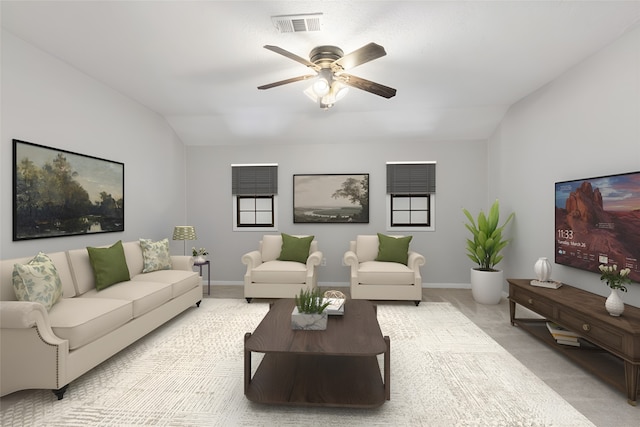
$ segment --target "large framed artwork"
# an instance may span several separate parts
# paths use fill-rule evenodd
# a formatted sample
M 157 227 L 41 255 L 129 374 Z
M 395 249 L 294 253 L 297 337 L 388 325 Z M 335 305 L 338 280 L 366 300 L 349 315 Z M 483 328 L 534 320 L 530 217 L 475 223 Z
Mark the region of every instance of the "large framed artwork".
M 124 163 L 117 162 L 13 139 L 13 241 L 86 234 L 124 231 Z
M 369 174 L 311 174 L 307 175 L 297 174 L 293 176 L 293 206 L 294 223 L 369 223 Z

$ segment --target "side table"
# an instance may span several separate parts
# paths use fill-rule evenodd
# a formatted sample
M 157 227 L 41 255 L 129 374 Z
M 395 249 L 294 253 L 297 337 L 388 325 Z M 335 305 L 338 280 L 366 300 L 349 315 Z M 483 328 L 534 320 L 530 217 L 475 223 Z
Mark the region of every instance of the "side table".
M 202 267 L 205 266 L 207 267 L 208 279 L 207 277 L 208 287 L 208 295 L 210 295 L 210 288 L 211 284 L 210 281 L 210 260 L 205 260 L 204 262 L 196 263 L 194 261 L 194 266 L 195 266 L 199 267 L 199 271 L 201 278 L 202 276 Z

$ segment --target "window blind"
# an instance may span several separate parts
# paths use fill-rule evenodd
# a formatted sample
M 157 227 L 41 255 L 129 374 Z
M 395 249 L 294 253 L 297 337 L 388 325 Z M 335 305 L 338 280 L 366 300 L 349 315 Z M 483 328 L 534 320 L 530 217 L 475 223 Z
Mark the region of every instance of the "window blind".
M 436 163 L 395 164 L 387 163 L 387 194 L 415 194 L 436 193 Z
M 232 166 L 232 194 L 238 196 L 265 195 L 273 195 L 277 194 L 278 187 L 277 178 L 277 166 Z

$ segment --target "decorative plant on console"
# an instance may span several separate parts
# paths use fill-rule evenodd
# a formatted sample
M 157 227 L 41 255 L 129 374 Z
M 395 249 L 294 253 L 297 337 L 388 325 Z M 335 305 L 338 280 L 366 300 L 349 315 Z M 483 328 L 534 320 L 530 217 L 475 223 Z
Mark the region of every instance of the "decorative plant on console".
M 201 264 L 205 262 L 206 261 L 206 257 L 209 253 L 206 248 L 201 248 L 197 249 L 194 247 L 192 247 L 192 255 L 194 259 L 194 263 L 197 264 Z
M 501 300 L 503 284 L 503 272 L 494 268 L 504 257 L 499 253 L 506 247 L 510 240 L 504 238 L 503 232 L 508 223 L 512 220 L 515 214 L 511 213 L 503 224 L 499 226 L 499 203 L 497 199 L 491 207 L 488 216 L 481 210 L 477 217 L 477 223 L 467 209 L 462 210 L 469 222 L 464 225 L 472 235 L 473 240 L 467 238 L 467 256 L 479 266 L 471 269 L 471 284 L 474 300 L 483 304 L 497 304 Z
M 292 313 L 291 320 L 292 329 L 305 330 L 326 330 L 327 324 L 327 313 L 325 309 L 329 304 L 329 302 L 325 302 L 319 289 L 307 290 L 301 289 L 300 294 L 295 296 L 295 306 Z
M 631 281 L 629 277 L 630 269 L 626 268 L 618 270 L 617 265 L 610 266 L 605 264 L 599 266 L 601 273 L 600 280 L 604 281 L 609 288 L 611 288 L 611 292 L 605 303 L 605 307 L 611 316 L 620 316 L 624 310 L 624 303 L 621 298 L 618 291 L 627 292 L 626 284 L 629 284 Z

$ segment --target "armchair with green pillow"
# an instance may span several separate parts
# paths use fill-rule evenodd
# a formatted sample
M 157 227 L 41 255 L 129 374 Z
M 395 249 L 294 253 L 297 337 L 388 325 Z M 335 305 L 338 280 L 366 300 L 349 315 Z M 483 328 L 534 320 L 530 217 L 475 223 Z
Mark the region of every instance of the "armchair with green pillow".
M 244 279 L 244 295 L 248 303 L 253 298 L 293 298 L 301 289 L 310 290 L 316 288 L 318 267 L 321 263 L 323 255 L 318 249 L 318 245 L 313 236 L 294 236 L 283 233 L 278 235 L 264 235 L 258 245 L 258 249 L 247 253 L 242 256 L 241 261 L 247 267 Z
M 350 267 L 350 286 L 351 298 L 356 299 L 383 300 L 406 300 L 413 301 L 417 307 L 422 299 L 422 283 L 420 267 L 426 264 L 424 256 L 410 249 L 411 236 L 390 236 L 379 233 L 375 235 L 357 235 L 356 240 L 350 241 L 350 248 L 344 255 L 343 259 L 345 264 Z

